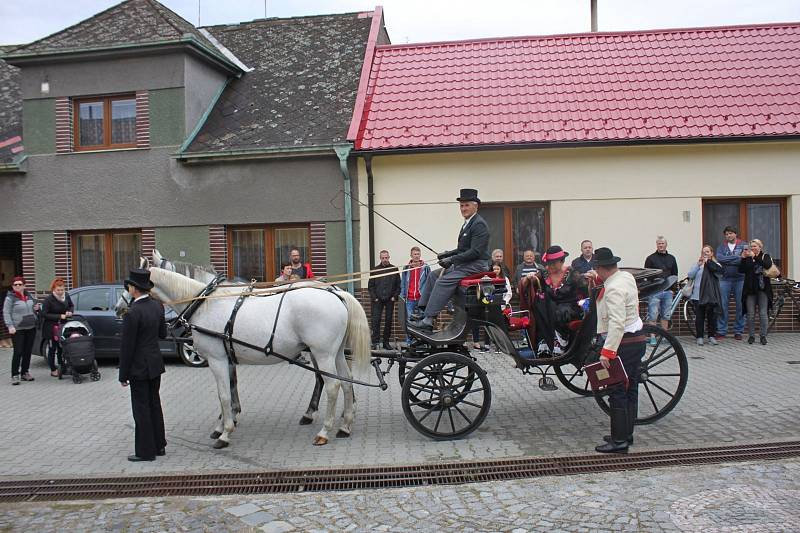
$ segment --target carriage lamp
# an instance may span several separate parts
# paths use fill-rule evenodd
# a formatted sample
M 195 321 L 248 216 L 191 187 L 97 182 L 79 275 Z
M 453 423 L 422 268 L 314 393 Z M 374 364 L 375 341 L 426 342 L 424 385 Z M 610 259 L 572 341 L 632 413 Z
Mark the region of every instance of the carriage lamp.
M 495 289 L 493 279 L 488 276 L 484 276 L 480 279 L 479 286 L 480 291 L 479 298 L 484 304 L 488 304 L 492 301 Z

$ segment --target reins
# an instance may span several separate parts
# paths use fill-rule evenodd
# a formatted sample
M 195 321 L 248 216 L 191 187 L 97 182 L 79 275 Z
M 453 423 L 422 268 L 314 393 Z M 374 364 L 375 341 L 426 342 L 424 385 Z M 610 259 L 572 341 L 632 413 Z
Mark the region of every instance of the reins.
M 368 279 L 375 279 L 395 275 L 408 271 L 418 270 L 439 261 L 434 259 L 427 261 L 423 261 L 421 265 L 401 271 L 393 270 L 379 274 L 369 275 L 378 270 L 371 270 L 345 274 L 351 278 L 334 282 L 330 281 L 302 280 L 286 283 L 276 283 L 252 282 L 248 284 L 227 284 L 211 282 L 201 293 L 193 297 L 164 302 L 165 305 L 173 306 L 188 303 L 200 302 L 207 300 L 240 297 L 242 293 L 233 293 L 212 295 L 211 293 L 218 288 L 242 288 L 246 296 L 264 297 L 302 288 L 315 287 L 334 287 L 341 284 L 363 280 L 364 275 L 368 275 Z M 333 279 L 340 276 L 320 277 L 320 279 Z M 299 284 L 311 283 L 315 285 L 308 285 L 292 286 Z M 205 291 L 214 283 L 212 291 Z

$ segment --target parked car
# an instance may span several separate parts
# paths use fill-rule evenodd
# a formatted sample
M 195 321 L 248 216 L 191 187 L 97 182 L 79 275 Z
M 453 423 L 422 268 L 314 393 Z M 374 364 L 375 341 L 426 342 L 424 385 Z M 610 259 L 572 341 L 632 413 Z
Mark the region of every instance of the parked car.
M 104 359 L 115 359 L 119 357 L 122 326 L 122 318 L 116 317 L 115 306 L 123 294 L 128 298 L 122 283 L 103 284 L 79 287 L 68 291 L 75 307 L 74 314 L 85 317 L 94 332 L 94 337 L 96 357 Z M 159 342 L 162 353 L 165 357 L 179 357 L 186 365 L 194 367 L 207 366 L 207 362 L 192 349 L 192 344 L 166 339 Z M 42 337 L 38 330 L 33 352 L 42 356 L 46 356 L 51 339 Z M 175 313 L 170 307 L 165 307 L 165 317 L 168 322 L 177 318 Z M 172 331 L 175 337 L 183 337 L 186 331 L 179 326 Z

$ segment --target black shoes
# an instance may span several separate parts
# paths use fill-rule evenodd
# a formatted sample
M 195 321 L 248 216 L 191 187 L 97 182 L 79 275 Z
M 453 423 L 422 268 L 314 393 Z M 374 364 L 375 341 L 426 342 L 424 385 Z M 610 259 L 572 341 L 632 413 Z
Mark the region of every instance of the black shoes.
M 127 459 L 132 462 L 139 462 L 154 461 L 155 457 L 150 458 L 146 458 L 140 457 L 136 455 L 129 455 Z
M 611 423 L 611 430 L 610 441 L 596 447 L 596 451 L 602 453 L 628 453 L 629 441 L 632 437 L 632 431 L 629 430 L 630 422 L 627 408 L 612 408 L 610 413 Z
M 760 344 L 763 345 L 767 345 L 767 340 L 766 336 L 762 336 L 764 335 L 760 336 Z
M 748 344 L 754 344 L 755 340 L 755 337 L 752 335 L 750 335 L 747 340 Z
M 165 453 L 165 448 L 161 448 L 156 452 L 156 456 L 165 456 L 166 452 Z
M 433 330 L 433 326 L 425 321 L 425 319 L 418 320 L 412 320 L 408 322 L 408 325 L 417 329 L 432 331 Z

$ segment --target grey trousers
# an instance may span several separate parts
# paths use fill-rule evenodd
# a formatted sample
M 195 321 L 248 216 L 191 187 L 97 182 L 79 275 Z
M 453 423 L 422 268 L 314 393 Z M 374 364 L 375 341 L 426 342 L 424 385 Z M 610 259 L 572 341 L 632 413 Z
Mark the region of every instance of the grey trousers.
M 767 336 L 768 320 L 768 304 L 767 293 L 760 291 L 755 294 L 748 294 L 746 297 L 746 306 L 747 318 L 748 334 L 753 337 L 755 330 L 755 317 L 756 313 L 755 309 L 757 304 L 759 310 L 760 336 Z
M 455 295 L 460 281 L 469 275 L 486 271 L 487 260 L 477 260 L 472 262 L 454 265 L 443 272 L 441 268 L 432 272 L 422 292 L 418 306 L 425 307 L 425 317 L 436 317 L 447 304 L 448 300 Z

